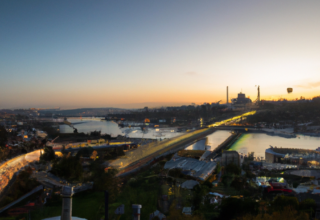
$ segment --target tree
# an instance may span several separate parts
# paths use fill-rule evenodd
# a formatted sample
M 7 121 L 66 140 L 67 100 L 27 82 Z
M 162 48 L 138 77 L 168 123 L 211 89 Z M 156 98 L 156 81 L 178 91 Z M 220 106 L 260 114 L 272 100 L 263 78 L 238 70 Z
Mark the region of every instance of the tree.
M 299 210 L 302 211 L 309 213 L 311 214 L 309 215 L 311 215 L 315 212 L 316 206 L 315 200 L 311 199 L 307 199 L 303 200 L 302 202 L 300 202 L 299 206 Z
M 241 174 L 241 170 L 240 167 L 233 163 L 228 164 L 225 168 L 225 171 L 230 174 L 239 175 Z
M 233 181 L 235 176 L 234 174 L 227 173 L 223 175 L 222 178 L 222 183 L 225 185 L 223 186 L 229 187 Z
M 215 173 L 218 173 L 216 174 L 220 173 L 221 169 L 221 167 L 220 162 L 217 162 L 217 164 L 215 168 Z
M 169 220 L 203 220 L 203 217 L 200 215 L 193 215 L 189 216 L 189 215 L 182 214 L 181 210 L 177 209 L 176 208 L 176 200 L 174 200 L 171 205 L 170 207 L 169 214 L 166 219 Z
M 78 157 L 72 157 L 69 151 L 69 153 L 68 155 L 64 155 L 60 161 L 55 161 L 53 164 L 51 172 L 56 175 L 60 177 L 64 178 L 68 180 L 82 180 L 83 170 L 82 166 Z
M 307 213 L 301 212 L 299 213 L 294 209 L 290 207 L 286 207 L 283 211 L 275 212 L 274 212 L 271 214 L 257 214 L 259 215 L 246 214 L 246 215 L 236 219 L 241 220 L 309 220 L 309 216 Z
M 45 146 L 44 151 L 41 155 L 40 157 L 40 161 L 44 162 L 47 161 L 51 161 L 55 159 L 55 153 L 53 149 L 52 148 L 52 147 Z
M 222 200 L 220 207 L 220 219 L 235 219 L 236 217 L 241 216 L 248 214 L 253 215 L 257 215 L 258 213 L 259 207 L 259 203 L 258 203 L 254 200 L 250 198 L 241 199 L 233 198 L 226 198 Z M 232 209 L 232 211 L 229 210 Z
M 6 160 L 8 157 L 10 153 L 10 150 L 7 148 L 0 148 L 0 161 Z
M 193 189 L 193 196 L 192 200 L 194 209 L 197 210 L 200 208 L 200 204 L 204 203 L 203 202 L 203 199 L 208 193 L 210 189 L 207 185 L 196 185 Z
M 292 209 L 297 210 L 299 205 L 299 202 L 297 198 L 296 197 L 282 196 L 277 196 L 271 204 L 271 209 L 274 211 L 283 211 L 285 207 L 286 207 L 290 206 Z
M 91 167 L 92 173 L 92 180 L 94 183 L 94 189 L 99 191 L 108 190 L 110 199 L 112 201 L 114 201 L 120 191 L 120 183 L 119 178 L 115 175 L 119 172 L 118 171 L 114 169 L 108 169 L 108 172 L 105 172 L 104 167 L 102 167 L 100 161 L 98 160 L 94 162 L 93 163 Z
M 316 96 L 315 98 L 314 96 L 312 100 L 315 102 L 320 102 L 320 96 Z
M 67 153 L 66 148 L 66 146 L 64 145 L 62 145 L 61 153 L 64 154 L 66 154 Z
M 90 132 L 90 136 L 96 137 L 100 137 L 101 135 L 101 131 L 92 131 L 94 132 Z
M 4 147 L 7 141 L 7 134 L 8 136 L 6 129 L 2 126 L 0 126 L 0 148 Z
M 91 155 L 90 158 L 94 160 L 96 160 L 98 154 L 96 150 L 94 150 Z
M 294 181 L 293 184 L 293 188 L 297 188 L 299 186 L 299 182 L 298 181 Z
M 93 151 L 94 151 L 92 147 L 86 147 L 82 148 L 77 152 L 76 157 L 79 158 L 82 156 L 83 157 L 90 157 L 92 155 Z
M 237 177 L 234 178 L 230 185 L 231 186 L 237 190 L 240 190 L 245 188 L 246 181 L 244 181 L 246 180 L 242 178 L 237 176 Z
M 246 178 L 252 179 L 256 177 L 256 175 L 255 175 L 249 170 L 247 170 L 246 173 Z

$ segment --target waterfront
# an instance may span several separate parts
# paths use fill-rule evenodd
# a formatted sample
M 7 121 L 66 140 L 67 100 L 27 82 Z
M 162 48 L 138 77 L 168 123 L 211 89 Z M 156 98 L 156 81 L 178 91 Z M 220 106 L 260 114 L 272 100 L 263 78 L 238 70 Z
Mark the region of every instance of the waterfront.
M 290 148 L 315 149 L 320 146 L 320 137 L 314 137 L 299 135 L 294 138 L 285 138 L 278 136 L 273 136 L 262 133 L 245 133 L 231 146 L 230 150 L 234 150 L 246 154 L 253 151 L 257 157 L 265 157 L 265 150 L 270 147 L 270 145 L 279 147 Z M 142 132 L 140 127 L 132 123 L 131 127 L 120 128 L 116 122 L 101 120 L 101 118 L 68 118 L 68 121 L 72 123 L 79 133 L 80 132 L 88 133 L 94 131 L 101 131 L 101 134 L 109 134 L 114 137 L 121 135 L 131 138 L 145 138 L 158 139 L 171 138 L 183 134 L 182 132 L 176 132 L 176 128 L 148 128 L 147 132 Z M 188 150 L 205 150 L 205 145 L 209 146 L 211 147 L 206 149 L 212 151 L 231 135 L 231 132 L 226 130 L 219 130 L 207 136 L 207 143 L 205 144 L 205 141 L 200 141 L 187 147 Z M 60 125 L 60 133 L 72 133 L 73 129 L 67 125 Z
M 109 134 L 113 136 L 116 136 L 120 134 L 123 135 L 117 123 L 110 121 L 105 121 L 100 119 L 102 118 L 81 118 L 83 119 L 77 118 L 67 118 L 68 121 L 73 124 L 76 129 L 77 129 L 79 133 L 87 133 L 95 131 L 101 131 L 101 134 Z M 67 125 L 60 125 L 60 132 L 63 133 L 73 133 L 73 128 Z
M 207 139 L 207 143 L 205 143 L 205 139 L 203 139 L 187 147 L 186 150 L 207 150 L 212 151 L 228 138 L 231 134 L 231 132 L 230 131 L 222 130 L 218 130 L 214 132 L 206 137 Z M 205 149 L 205 145 L 210 146 Z
M 230 150 L 235 150 L 242 153 L 246 154 L 250 152 L 254 152 L 254 155 L 258 157 L 265 157 L 265 150 L 271 146 L 276 147 L 289 148 L 293 148 L 310 149 L 314 150 L 318 147 L 320 147 L 320 137 L 315 137 L 299 135 L 294 138 L 285 138 L 278 136 L 272 136 L 262 133 L 247 133 L 242 135 L 231 147 Z
M 142 123 L 130 123 L 129 121 L 130 128 L 128 127 L 120 128 L 116 122 L 112 121 L 101 120 L 101 118 L 67 118 L 68 121 L 73 124 L 73 126 L 77 129 L 79 133 L 89 133 L 95 131 L 101 131 L 101 134 L 108 134 L 113 137 L 117 137 L 118 135 L 122 135 L 131 138 L 143 138 L 158 139 L 171 138 L 183 134 L 182 132 L 176 132 L 176 128 L 148 128 L 144 133 L 138 125 L 142 125 Z M 61 133 L 73 133 L 73 128 L 67 125 L 60 125 L 59 128 Z

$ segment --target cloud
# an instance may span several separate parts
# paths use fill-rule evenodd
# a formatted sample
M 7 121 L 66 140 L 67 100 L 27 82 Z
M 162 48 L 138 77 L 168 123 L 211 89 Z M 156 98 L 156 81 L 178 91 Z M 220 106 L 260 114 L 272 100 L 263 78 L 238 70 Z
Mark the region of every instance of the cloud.
M 311 89 L 312 88 L 319 87 L 320 85 L 320 81 L 312 83 L 297 85 L 295 85 L 295 87 L 304 88 Z
M 184 75 L 193 76 L 194 76 L 201 75 L 196 72 L 192 71 L 191 71 L 189 72 L 184 73 Z

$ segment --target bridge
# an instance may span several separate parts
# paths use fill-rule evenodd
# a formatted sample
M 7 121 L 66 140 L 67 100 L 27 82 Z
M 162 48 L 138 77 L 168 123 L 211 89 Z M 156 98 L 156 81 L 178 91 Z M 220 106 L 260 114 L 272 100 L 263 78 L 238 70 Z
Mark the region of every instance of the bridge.
M 139 168 L 148 165 L 152 161 L 164 155 L 175 152 L 185 147 L 185 145 L 192 142 L 196 140 L 204 137 L 213 132 L 220 126 L 224 126 L 229 124 L 244 117 L 255 114 L 257 111 L 252 111 L 218 122 L 216 122 L 204 128 L 186 133 L 177 137 L 166 140 L 159 143 L 147 145 L 141 147 L 133 151 L 126 152 L 125 158 L 121 158 L 114 161 L 111 165 L 120 169 L 119 175 L 125 175 L 126 173 L 130 173 Z

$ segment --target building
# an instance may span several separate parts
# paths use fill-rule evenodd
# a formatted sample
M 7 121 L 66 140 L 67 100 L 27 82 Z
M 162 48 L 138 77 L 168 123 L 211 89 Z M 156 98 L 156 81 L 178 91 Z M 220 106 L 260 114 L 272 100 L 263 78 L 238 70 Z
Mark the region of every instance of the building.
M 226 166 L 231 163 L 233 163 L 239 166 L 240 166 L 240 156 L 238 152 L 236 151 L 224 151 L 222 154 L 221 160 L 221 164 L 222 166 Z
M 315 150 L 298 149 L 282 148 L 275 148 L 271 147 L 268 149 L 266 149 L 265 154 L 265 158 L 267 163 L 283 163 L 283 162 L 291 164 L 301 164 L 313 166 L 319 166 L 320 164 L 320 152 Z
M 232 103 L 232 106 L 235 108 L 247 108 L 245 107 L 252 104 L 252 100 L 250 98 L 246 98 L 245 94 L 241 92 L 237 95 L 239 96 L 236 98 L 231 99 Z
M 156 217 L 158 217 L 159 220 L 166 220 L 166 216 L 158 210 L 156 210 L 156 211 L 150 214 L 149 220 L 151 220 L 155 218 Z

